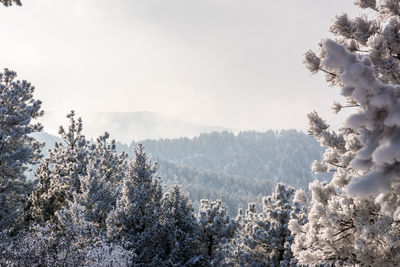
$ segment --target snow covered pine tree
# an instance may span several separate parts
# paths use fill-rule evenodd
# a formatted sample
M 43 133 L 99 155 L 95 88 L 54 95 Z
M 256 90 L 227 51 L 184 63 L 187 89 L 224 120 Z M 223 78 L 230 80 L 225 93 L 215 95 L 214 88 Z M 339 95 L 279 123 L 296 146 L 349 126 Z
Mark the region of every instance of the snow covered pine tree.
M 328 125 L 314 112 L 309 115 L 310 124 L 309 131 L 323 145 L 327 147 L 322 162 L 314 162 L 313 169 L 317 172 L 334 171 L 333 181 L 325 185 L 315 182 L 310 185 L 312 196 L 308 222 L 300 228 L 294 220 L 291 229 L 296 235 L 293 251 L 302 264 L 314 264 L 325 263 L 345 265 L 380 266 L 400 266 L 400 109 L 400 0 L 383 0 L 378 2 L 373 0 L 358 0 L 354 3 L 362 8 L 373 10 L 369 15 L 363 15 L 351 20 L 346 13 L 335 17 L 330 31 L 337 36 L 337 41 L 326 40 L 321 43 L 321 52 L 319 56 L 310 51 L 305 54 L 305 63 L 312 73 L 322 71 L 326 73 L 328 83 L 341 87 L 341 94 L 348 100 L 346 105 L 335 103 L 333 107 L 335 113 L 346 107 L 354 107 L 354 113 L 347 118 L 338 133 L 328 131 Z
M 221 200 L 210 202 L 206 199 L 202 199 L 200 205 L 198 215 L 198 239 L 200 242 L 200 251 L 204 258 L 213 266 L 224 266 L 228 263 L 224 262 L 228 259 L 225 247 L 233 236 L 236 226 L 235 220 L 230 218 L 226 211 L 225 206 L 224 208 Z
M 48 157 L 42 161 L 37 170 L 36 175 L 39 181 L 35 189 L 29 198 L 29 205 L 25 215 L 25 221 L 31 225 L 12 245 L 6 255 L 11 263 L 18 265 L 27 263 L 31 264 L 56 265 L 82 265 L 86 262 L 92 264 L 101 262 L 118 265 L 132 261 L 133 253 L 124 249 L 118 244 L 106 242 L 106 219 L 110 211 L 114 208 L 121 181 L 126 169 L 126 153 L 117 154 L 115 150 L 115 142 L 107 143 L 110 134 L 106 133 L 98 138 L 96 143 L 88 142 L 82 132 L 82 122 L 79 118 L 75 120 L 75 114 L 72 112 L 66 116 L 71 120 L 67 132 L 62 126 L 60 132 L 63 141 L 55 144 Z
M 28 135 L 42 130 L 42 126 L 38 123 L 32 123 L 32 120 L 38 118 L 44 114 L 41 108 L 41 101 L 33 99 L 34 88 L 29 82 L 16 80 L 16 73 L 7 69 L 0 73 L 0 74 L 0 179 L 0 232 L 5 231 L 10 232 L 18 226 L 16 219 L 20 216 L 26 203 L 27 197 L 31 190 L 31 186 L 26 180 L 24 173 L 28 166 L 37 163 L 41 156 L 40 153 L 42 144 Z
M 166 251 L 169 265 L 174 266 L 202 266 L 201 262 L 202 258 L 200 252 L 198 251 L 199 243 L 196 236 L 197 222 L 194 213 L 194 209 L 191 202 L 188 197 L 184 195 L 183 191 L 177 183 L 174 183 L 171 187 L 170 191 L 163 196 L 162 205 L 165 221 L 165 235 L 161 240 Z
M 140 143 L 135 151 L 135 158 L 129 165 L 128 171 L 124 178 L 121 193 L 117 200 L 115 209 L 111 211 L 107 219 L 107 233 L 109 240 L 120 243 L 125 249 L 133 251 L 136 255 L 134 261 L 134 266 L 154 266 L 166 264 L 165 261 L 167 260 L 165 250 L 162 246 L 163 242 L 158 239 L 163 236 L 165 227 L 162 208 L 162 189 L 159 179 L 156 175 L 156 166 L 152 164 L 144 149 L 143 145 Z
M 288 224 L 291 217 L 298 218 L 303 209 L 297 209 L 298 205 L 293 204 L 295 190 L 291 186 L 287 187 L 282 184 L 278 184 L 275 189 L 272 196 L 263 197 L 263 211 L 258 213 L 255 203 L 250 203 L 248 208 L 240 220 L 240 229 L 237 244 L 238 245 L 237 260 L 239 266 L 296 266 L 296 261 L 293 256 L 291 250 L 291 245 L 294 239 L 288 228 Z M 305 193 L 301 190 L 298 190 L 297 194 Z
M 80 118 L 75 119 L 75 114 L 72 110 L 66 117 L 71 121 L 67 131 L 61 126 L 59 131 L 64 143 L 55 143 L 54 147 L 50 152 L 48 157 L 41 162 L 36 172 L 36 177 L 39 179 L 38 184 L 29 199 L 29 210 L 27 216 L 28 221 L 32 219 L 40 223 L 51 221 L 56 222 L 55 212 L 66 206 L 66 200 L 72 200 L 73 192 L 81 193 L 80 177 L 87 175 L 87 166 L 90 159 L 95 150 L 95 145 L 91 145 L 82 133 L 82 122 Z

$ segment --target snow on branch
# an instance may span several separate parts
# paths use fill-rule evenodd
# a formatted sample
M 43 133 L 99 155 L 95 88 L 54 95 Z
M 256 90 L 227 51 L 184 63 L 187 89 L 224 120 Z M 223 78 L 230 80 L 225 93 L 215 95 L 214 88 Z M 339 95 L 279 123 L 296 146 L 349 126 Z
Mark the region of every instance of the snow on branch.
M 359 106 L 357 112 L 348 117 L 344 124 L 345 127 L 357 132 L 360 136 L 360 140 L 363 148 L 357 151 L 356 155 L 350 164 L 353 168 L 363 171 L 361 176 L 352 180 L 347 187 L 347 192 L 349 196 L 362 198 L 367 198 L 371 196 L 376 196 L 389 191 L 391 182 L 400 179 L 399 171 L 400 157 L 400 87 L 391 85 L 384 84 L 375 77 L 374 70 L 370 62 L 368 57 L 358 58 L 342 46 L 327 38 L 324 42 L 323 47 L 327 57 L 320 63 L 328 69 L 342 70 L 340 78 L 345 87 L 350 88 L 352 92 L 350 96 Z

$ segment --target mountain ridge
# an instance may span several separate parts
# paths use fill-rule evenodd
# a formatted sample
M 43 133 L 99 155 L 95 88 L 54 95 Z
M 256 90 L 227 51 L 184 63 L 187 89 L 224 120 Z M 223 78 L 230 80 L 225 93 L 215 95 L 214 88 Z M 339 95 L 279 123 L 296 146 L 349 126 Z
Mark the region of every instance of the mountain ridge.
M 226 127 L 196 123 L 190 123 L 180 119 L 166 116 L 155 112 L 147 111 L 124 112 L 112 111 L 107 112 L 88 112 L 84 113 L 76 112 L 77 116 L 82 118 L 84 126 L 84 134 L 90 138 L 95 138 L 107 131 L 116 140 L 129 145 L 134 140 L 157 139 L 166 138 L 193 137 L 202 133 L 226 131 L 234 132 L 235 130 Z M 40 121 L 45 127 L 45 131 L 52 134 L 57 134 L 59 125 L 63 125 L 68 124 L 65 113 L 57 111 L 47 111 L 44 116 Z

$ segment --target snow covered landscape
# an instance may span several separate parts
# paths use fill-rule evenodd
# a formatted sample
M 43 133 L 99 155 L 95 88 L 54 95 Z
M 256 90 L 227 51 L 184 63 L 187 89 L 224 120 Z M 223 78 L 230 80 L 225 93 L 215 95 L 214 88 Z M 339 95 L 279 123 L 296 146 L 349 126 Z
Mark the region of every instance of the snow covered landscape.
M 264 2 L 183 1 L 159 2 L 88 0 L 59 1 L 60 6 L 51 6 L 49 1 L 0 0 L 0 16 L 5 38 L 0 41 L 0 158 L 0 266 L 339 266 L 400 266 L 400 0 L 355 0 L 352 6 L 339 2 L 345 9 L 333 17 L 324 36 L 309 36 L 313 29 L 299 27 L 301 39 L 296 34 L 291 22 L 317 24 L 334 6 L 332 2 L 276 3 L 270 17 L 281 16 L 291 21 L 274 30 L 276 40 L 298 40 L 278 47 L 287 51 L 283 54 L 272 51 L 275 44 L 257 31 L 265 28 Z M 302 78 L 287 63 L 307 38 L 324 38 L 314 44 L 317 49 L 303 50 L 303 67 L 316 76 Z M 319 86 L 332 87 L 324 93 L 304 92 L 320 76 L 325 78 Z M 325 98 L 334 103 L 331 109 L 336 118 L 318 112 Z M 62 109 L 76 105 L 79 112 L 69 111 L 61 120 Z M 308 119 L 303 128 L 298 127 L 299 115 Z M 232 42 L 233 32 L 239 33 L 242 43 Z M 54 28 L 46 19 L 44 7 L 54 21 Z M 25 18 L 35 18 L 31 25 L 25 24 Z M 236 44 L 220 49 L 217 40 L 222 44 Z M 331 100 L 332 91 L 341 98 Z M 261 75 L 266 69 L 276 74 Z M 59 34 L 69 36 L 65 40 L 57 38 Z M 57 78 L 60 87 L 52 88 Z M 264 111 L 265 121 L 259 118 Z M 328 116 L 332 123 L 322 118 Z

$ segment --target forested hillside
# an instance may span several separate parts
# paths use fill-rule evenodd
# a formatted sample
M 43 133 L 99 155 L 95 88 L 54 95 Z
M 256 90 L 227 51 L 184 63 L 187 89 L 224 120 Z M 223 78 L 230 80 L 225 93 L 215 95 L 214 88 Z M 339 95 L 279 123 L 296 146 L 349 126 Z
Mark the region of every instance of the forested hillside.
M 311 171 L 310 167 L 313 161 L 320 159 L 323 149 L 313 138 L 301 132 L 294 130 L 270 131 L 265 132 L 247 131 L 241 132 L 237 135 L 229 132 L 202 134 L 198 137 L 192 138 L 146 140 L 142 142 L 154 159 L 162 159 L 178 165 L 208 170 L 229 175 L 233 175 L 260 180 L 267 180 L 277 182 L 284 182 L 293 186 L 307 188 L 309 182 L 315 180 L 316 176 Z M 133 142 L 127 151 L 131 151 L 138 143 Z
M 270 131 L 265 132 L 245 131 L 236 135 L 230 132 L 215 132 L 201 135 L 194 138 L 165 139 L 155 140 L 146 140 L 142 142 L 149 154 L 158 164 L 158 174 L 165 186 L 169 187 L 174 182 L 178 182 L 189 195 L 197 209 L 201 199 L 206 198 L 212 200 L 220 199 L 224 201 L 230 214 L 235 215 L 239 207 L 243 209 L 247 208 L 247 203 L 255 201 L 260 205 L 262 196 L 269 195 L 272 191 L 276 183 L 281 182 L 307 190 L 310 182 L 316 179 L 327 179 L 328 175 L 316 175 L 312 173 L 310 167 L 314 160 L 320 160 L 323 149 L 313 138 L 299 131 L 294 130 Z M 52 147 L 57 137 L 44 133 L 38 133 L 33 136 L 46 143 L 45 151 Z M 137 145 L 134 140 L 129 147 L 117 142 L 117 148 L 119 152 L 124 151 L 131 155 Z
M 260 180 L 238 176 L 228 175 L 207 170 L 198 169 L 190 167 L 181 167 L 163 160 L 157 159 L 158 173 L 161 177 L 163 182 L 168 188 L 175 182 L 179 183 L 192 200 L 195 208 L 199 207 L 201 199 L 205 199 L 214 200 L 221 199 L 224 203 L 230 215 L 235 216 L 239 208 L 245 209 L 248 203 L 256 201 L 258 206 L 260 206 L 262 196 L 269 195 L 275 186 L 275 183 L 267 179 L 260 179 Z

